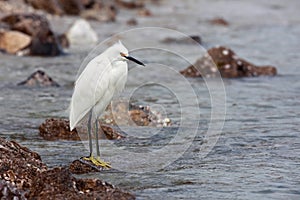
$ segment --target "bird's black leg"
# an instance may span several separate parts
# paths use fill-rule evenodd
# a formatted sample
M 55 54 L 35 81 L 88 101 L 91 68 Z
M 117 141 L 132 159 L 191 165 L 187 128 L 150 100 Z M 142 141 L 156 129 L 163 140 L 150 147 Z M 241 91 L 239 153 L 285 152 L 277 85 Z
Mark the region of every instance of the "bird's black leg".
M 104 162 L 104 161 L 100 159 L 100 151 L 99 144 L 98 129 L 98 121 L 97 119 L 99 118 L 96 118 L 95 123 L 95 130 L 96 146 L 96 151 L 97 155 L 96 159 L 97 163 L 95 164 L 104 168 L 111 168 L 110 163 Z M 100 126 L 100 130 L 102 133 L 102 130 Z
M 95 124 L 95 131 L 96 145 L 96 149 L 97 157 L 100 158 L 100 153 L 99 144 L 98 129 L 98 121 L 96 117 Z
M 93 109 L 92 108 L 89 115 L 88 124 L 88 133 L 89 145 L 90 153 L 89 157 L 91 157 L 93 152 L 92 147 L 92 135 L 91 131 L 92 133 L 91 127 L 92 129 L 92 119 L 91 121 L 92 117 L 92 113 Z
M 84 160 L 92 162 L 95 165 L 104 168 L 111 168 L 110 164 L 101 160 L 100 157 L 99 143 L 98 130 L 98 121 L 96 117 L 95 124 L 95 136 L 96 150 L 97 156 L 95 157 L 93 156 L 92 145 L 92 136 L 91 131 L 92 123 L 92 109 L 91 109 L 88 122 L 88 130 L 89 138 L 90 156 L 88 157 L 83 157 Z

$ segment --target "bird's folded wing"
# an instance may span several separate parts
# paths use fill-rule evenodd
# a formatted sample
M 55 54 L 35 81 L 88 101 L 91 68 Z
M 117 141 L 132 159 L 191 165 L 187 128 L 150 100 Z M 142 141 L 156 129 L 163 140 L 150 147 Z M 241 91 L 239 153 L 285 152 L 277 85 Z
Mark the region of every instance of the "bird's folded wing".
M 112 66 L 109 60 L 101 55 L 95 58 L 91 61 L 88 64 L 82 73 L 77 80 L 75 84 L 74 92 L 72 98 L 70 108 L 70 128 L 73 129 L 87 114 L 93 107 L 103 96 L 109 85 L 109 75 L 112 69 Z

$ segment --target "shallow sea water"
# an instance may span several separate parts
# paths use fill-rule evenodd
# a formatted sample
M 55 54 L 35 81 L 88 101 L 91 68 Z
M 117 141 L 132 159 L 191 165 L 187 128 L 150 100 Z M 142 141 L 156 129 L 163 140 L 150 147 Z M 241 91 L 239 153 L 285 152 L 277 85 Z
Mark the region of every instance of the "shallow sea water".
M 173 121 L 173 126 L 164 128 L 124 127 L 130 136 L 123 141 L 118 141 L 113 144 L 129 153 L 119 160 L 114 171 L 86 175 L 86 177 L 97 177 L 132 192 L 140 199 L 300 199 L 300 135 L 299 131 L 300 115 L 300 83 L 299 78 L 300 48 L 299 44 L 300 26 L 300 17 L 297 11 L 300 2 L 293 0 L 286 2 L 277 0 L 273 1 L 208 1 L 165 1 L 159 6 L 149 4 L 149 8 L 153 13 L 152 17 L 138 19 L 138 27 L 151 26 L 161 26 L 177 30 L 188 35 L 200 34 L 204 42 L 204 47 L 209 48 L 215 45 L 225 45 L 233 49 L 239 56 L 259 65 L 275 65 L 278 70 L 278 76 L 235 79 L 223 79 L 226 96 L 226 112 L 224 125 L 221 135 L 216 135 L 217 143 L 208 151 L 203 154 L 202 146 L 210 142 L 205 139 L 211 118 L 212 100 L 206 82 L 199 79 L 184 79 L 188 82 L 181 81 L 174 71 L 182 70 L 188 65 L 187 61 L 165 51 L 149 50 L 134 52 L 135 56 L 149 64 L 148 69 L 134 68 L 130 71 L 128 84 L 124 94 L 129 94 L 134 89 L 132 99 L 135 103 L 154 106 Z M 72 47 L 66 56 L 52 58 L 0 56 L 0 132 L 2 137 L 15 140 L 39 153 L 44 161 L 51 167 L 65 165 L 89 152 L 81 142 L 59 141 L 44 141 L 38 134 L 38 126 L 48 117 L 68 117 L 67 109 L 72 93 L 72 85 L 82 61 L 92 48 Z M 33 88 L 33 89 L 15 86 L 37 69 L 42 69 L 61 84 L 61 88 Z M 96 29 L 101 41 L 113 34 L 130 29 L 124 22 L 137 15 L 133 12 L 121 10 L 116 23 L 106 24 L 92 22 L 92 26 Z M 156 35 L 143 33 L 132 38 L 122 38 L 131 48 L 135 48 L 135 44 L 148 46 L 168 36 L 166 31 Z M 194 61 L 202 54 L 193 50 L 193 46 L 171 44 L 165 48 L 184 52 L 187 59 Z M 64 32 L 74 19 L 70 17 L 62 21 L 56 18 L 51 21 L 55 30 Z M 105 159 L 118 158 L 117 151 L 111 149 L 108 141 L 101 141 L 102 152 Z M 170 151 L 165 152 L 167 157 L 143 157 L 150 151 L 173 145 Z M 218 16 L 223 17 L 229 21 L 230 27 L 211 26 L 207 20 Z M 156 84 L 139 87 L 141 82 L 151 80 L 155 83 L 162 81 L 160 86 Z M 212 124 L 222 124 L 222 110 L 218 110 L 220 115 L 215 118 Z M 193 142 L 183 151 L 179 147 L 192 138 Z M 162 63 L 172 67 L 166 73 L 160 65 L 152 63 Z M 187 137 L 173 141 L 179 130 Z M 175 161 L 164 166 L 164 159 L 174 158 Z M 220 84 L 220 90 L 214 91 L 219 94 L 223 91 Z M 193 98 L 196 93 L 198 103 Z M 170 87 L 162 87 L 163 83 Z M 139 161 L 144 164 L 134 164 Z M 185 83 L 189 85 L 187 90 Z

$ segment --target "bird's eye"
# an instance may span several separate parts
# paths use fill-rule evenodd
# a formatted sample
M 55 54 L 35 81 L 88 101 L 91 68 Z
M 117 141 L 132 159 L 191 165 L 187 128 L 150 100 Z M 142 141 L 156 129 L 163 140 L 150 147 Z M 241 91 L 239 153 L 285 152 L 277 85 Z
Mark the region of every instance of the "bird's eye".
M 121 52 L 120 54 L 122 57 L 126 57 L 126 54 Z

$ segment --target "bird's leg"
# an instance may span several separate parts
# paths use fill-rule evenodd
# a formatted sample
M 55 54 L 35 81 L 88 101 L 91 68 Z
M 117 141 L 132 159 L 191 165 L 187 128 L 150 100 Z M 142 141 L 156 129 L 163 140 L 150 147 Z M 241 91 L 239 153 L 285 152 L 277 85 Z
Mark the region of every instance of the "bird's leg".
M 93 109 L 92 108 L 89 115 L 88 126 L 88 133 L 89 143 L 90 153 L 89 157 L 84 157 L 81 159 L 92 162 L 94 165 L 99 166 L 105 168 L 111 168 L 110 164 L 105 162 L 100 159 L 99 141 L 98 132 L 98 122 L 96 117 L 95 124 L 95 136 L 96 142 L 95 140 L 96 146 L 96 153 L 97 157 L 95 157 L 93 156 L 92 141 L 92 113 Z
M 91 124 L 92 120 L 91 120 L 92 118 L 92 108 L 89 114 L 88 124 L 87 125 L 88 131 L 89 147 L 90 153 L 88 157 L 82 157 L 82 159 L 87 160 L 91 160 L 93 156 L 92 157 L 93 152 L 92 145 L 92 128 L 91 130 L 92 126 Z
M 96 118 L 95 123 L 95 131 L 96 145 L 96 149 L 97 157 L 100 158 L 100 153 L 99 144 L 98 129 L 98 121 Z
M 98 166 L 101 166 L 105 168 L 111 168 L 110 164 L 101 160 L 100 157 L 99 139 L 98 134 L 98 121 L 96 117 L 95 124 L 95 130 L 96 146 L 96 150 L 97 156 L 96 160 L 98 161 Z M 101 127 L 100 128 L 101 130 Z
M 93 110 L 92 108 L 89 115 L 88 126 L 88 133 L 89 145 L 90 153 L 89 157 L 92 157 L 93 150 L 92 147 L 92 125 L 91 126 L 92 120 L 91 121 L 92 117 L 92 110 Z

